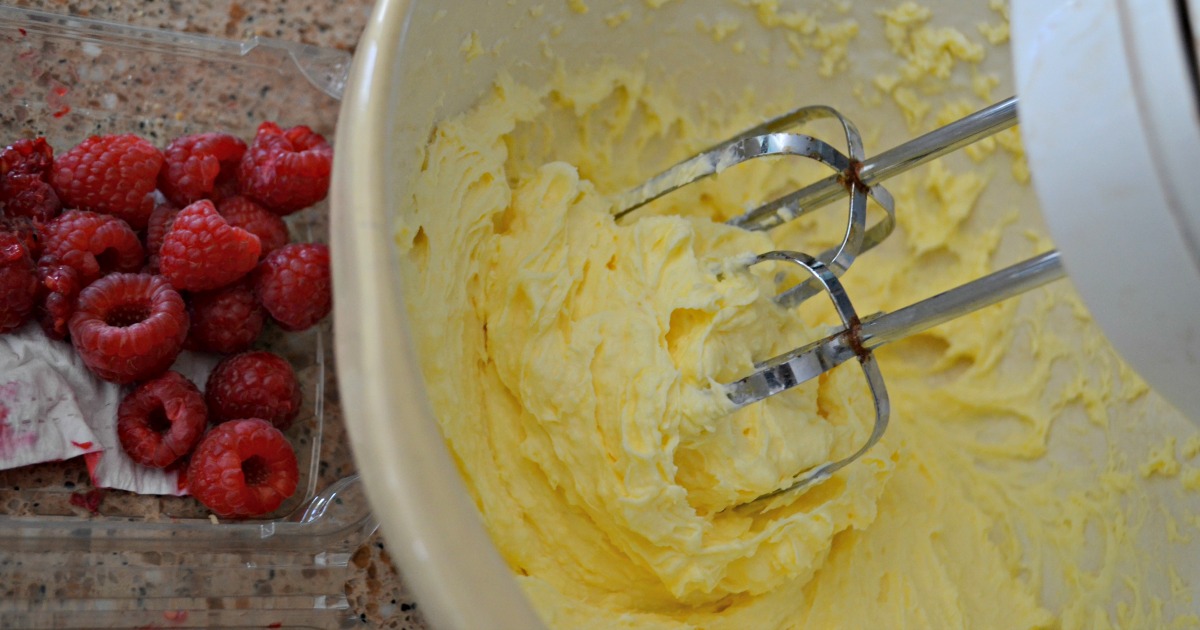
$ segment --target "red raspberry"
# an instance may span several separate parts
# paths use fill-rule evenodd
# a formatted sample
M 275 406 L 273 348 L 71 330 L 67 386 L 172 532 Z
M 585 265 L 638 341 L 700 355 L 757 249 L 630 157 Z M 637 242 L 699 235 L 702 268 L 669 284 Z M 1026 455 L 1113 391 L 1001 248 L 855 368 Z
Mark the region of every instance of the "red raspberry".
M 265 351 L 255 351 L 229 357 L 221 361 L 208 377 L 205 392 L 211 420 L 216 423 L 243 418 L 253 417 L 263 419 L 282 430 L 288 429 L 299 413 L 301 402 L 301 393 L 299 384 L 289 363 L 280 356 Z
M 43 279 L 43 285 L 47 291 L 56 292 L 68 295 L 77 295 L 83 287 L 79 281 L 78 273 L 74 268 L 64 264 L 52 255 L 44 255 L 37 262 L 39 277 Z
M 230 354 L 244 351 L 250 348 L 261 332 L 265 319 L 263 310 L 248 283 L 242 282 L 223 289 L 194 294 L 189 299 L 189 312 L 191 324 L 185 345 L 188 349 Z
M 267 121 L 259 126 L 256 137 L 242 159 L 237 172 L 238 189 L 240 193 L 257 201 L 271 211 L 281 215 L 287 215 L 312 205 L 326 197 L 332 169 L 332 149 L 323 137 L 304 125 L 283 130 L 277 124 Z
M 236 196 L 217 202 L 217 209 L 230 225 L 242 228 L 259 237 L 261 245 L 261 258 L 287 244 L 290 240 L 286 224 L 281 217 L 268 211 L 264 208 L 246 197 Z
M 120 135 L 94 136 L 55 158 L 50 176 L 50 182 L 64 204 L 69 207 L 114 215 L 124 220 L 135 230 L 144 229 L 155 204 L 154 194 L 158 174 L 164 160 L 161 152 L 147 141 L 131 134 Z
M 330 256 L 328 247 L 322 244 L 306 243 L 288 245 L 268 255 L 259 266 L 254 276 L 256 293 L 262 305 L 283 329 L 291 331 L 303 330 L 312 326 L 328 315 L 332 307 Z
M 4 177 L 2 186 L 0 186 L 0 197 L 4 202 L 4 211 L 10 216 L 27 217 L 42 222 L 50 221 L 59 214 L 62 208 L 61 201 L 51 185 L 36 175 L 10 173 Z
M 190 205 L 179 212 L 161 247 L 159 265 L 162 273 L 178 290 L 203 291 L 226 286 L 237 280 L 254 268 L 262 249 L 258 237 L 240 228 L 230 226 L 216 211 L 211 201 L 201 200 Z
M 274 511 L 296 491 L 299 479 L 299 470 L 294 451 L 282 433 L 264 420 L 254 418 L 237 420 L 219 425 L 206 434 L 194 452 L 187 472 L 188 488 L 193 496 L 215 513 L 223 517 L 250 517 L 263 515 Z
M 74 347 L 87 366 L 101 378 L 118 383 L 128 383 L 147 379 L 165 372 L 175 360 L 187 335 L 188 321 L 184 301 L 163 277 L 144 274 L 119 274 L 107 275 L 84 289 L 79 296 L 76 311 L 71 318 L 69 327 Z
M 138 237 L 125 222 L 112 216 L 71 209 L 44 226 L 44 255 L 54 256 L 63 264 L 71 266 L 79 273 L 81 282 L 85 286 L 108 272 L 133 272 L 142 268 L 144 257 L 144 251 Z
M 0 215 L 0 232 L 7 232 L 16 236 L 23 244 L 31 259 L 36 261 L 41 255 L 43 250 L 43 236 L 41 223 L 28 217 L 20 216 L 6 216 Z
M 20 239 L 10 233 L 0 232 L 0 333 L 8 332 L 21 326 L 30 318 L 37 301 L 38 282 L 36 268 Z
M 32 139 L 20 139 L 0 152 L 0 173 L 7 174 L 37 175 L 43 178 L 50 172 L 53 161 L 53 150 L 43 136 Z
M 166 235 L 170 230 L 180 210 L 168 204 L 161 204 L 156 207 L 149 218 L 146 236 L 146 270 L 150 273 L 159 273 L 160 253 L 161 247 Z
M 4 204 L 4 211 L 11 217 L 26 217 L 43 222 L 51 220 L 60 212 L 62 205 L 57 194 L 48 183 L 48 177 L 53 161 L 53 150 L 43 137 L 33 139 L 21 139 L 0 152 L 0 172 L 3 176 L 0 180 L 0 199 Z
M 134 462 L 153 468 L 166 468 L 186 455 L 199 442 L 207 425 L 207 412 L 203 397 L 194 384 L 177 372 L 169 371 L 159 377 L 141 384 L 123 399 L 117 411 L 117 434 L 122 447 Z
M 76 300 L 81 289 L 78 273 L 70 266 L 62 264 L 53 256 L 44 256 L 36 263 L 39 283 L 40 324 L 47 335 L 54 339 L 65 339 L 68 333 L 69 320 L 75 309 Z
M 246 150 L 246 145 L 242 140 L 231 135 L 220 133 L 204 133 L 179 138 L 171 142 L 163 152 L 164 164 L 158 176 L 159 189 L 171 202 L 181 207 L 205 198 L 212 198 L 216 182 L 220 179 L 232 178 Z
M 61 340 L 66 339 L 69 333 L 69 321 L 75 310 L 75 301 L 63 294 L 57 293 L 49 293 L 42 303 L 41 312 L 39 322 L 46 335 L 52 339 Z

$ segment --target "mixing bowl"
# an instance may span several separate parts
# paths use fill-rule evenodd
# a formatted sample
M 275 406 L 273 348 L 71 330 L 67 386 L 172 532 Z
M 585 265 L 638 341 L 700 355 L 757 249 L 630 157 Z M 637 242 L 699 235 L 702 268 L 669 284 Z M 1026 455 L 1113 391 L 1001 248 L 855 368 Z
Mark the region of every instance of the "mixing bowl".
M 794 3 L 830 24 L 856 23 L 856 29 L 814 31 L 766 10 L 778 4 L 721 0 L 632 2 L 592 0 L 569 2 L 380 0 L 360 42 L 340 117 L 332 198 L 336 345 L 339 385 L 354 448 L 370 498 L 399 565 L 428 618 L 440 628 L 533 628 L 542 624 L 494 546 L 461 479 L 428 400 L 407 314 L 422 304 L 406 303 L 399 278 L 394 220 L 412 204 L 411 193 L 431 131 L 438 122 L 469 110 L 505 72 L 517 82 L 539 86 L 556 73 L 582 74 L 605 63 L 637 68 L 700 112 L 722 111 L 752 94 L 766 117 L 786 107 L 818 103 L 836 106 L 861 126 L 870 152 L 891 146 L 934 124 L 933 114 L 905 104 L 906 95 L 888 84 L 903 72 L 874 3 L 823 1 Z M 911 91 L 914 98 L 939 104 L 981 93 L 998 100 L 1013 91 L 999 7 L 983 2 L 926 2 L 939 24 L 998 40 L 978 59 L 943 73 L 934 54 Z M 1022 231 L 1042 224 L 1033 193 L 1009 155 L 999 154 L 976 164 L 960 154 L 948 159 L 960 168 L 978 168 L 992 175 L 977 212 L 1012 215 L 1012 220 L 993 260 L 997 267 L 1029 254 Z M 1144 429 L 1120 434 L 1132 453 L 1158 443 L 1160 435 L 1191 430 L 1151 394 L 1139 401 Z M 1150 554 L 1179 553 L 1180 543 L 1170 553 L 1157 530 L 1147 530 L 1141 542 Z M 1052 450 L 1048 458 L 1068 462 L 1080 454 Z M 1076 322 L 1046 323 L 1068 336 Z M 947 288 L 931 277 L 928 292 Z M 870 253 L 855 265 L 870 266 Z M 447 250 L 435 256 L 461 255 Z

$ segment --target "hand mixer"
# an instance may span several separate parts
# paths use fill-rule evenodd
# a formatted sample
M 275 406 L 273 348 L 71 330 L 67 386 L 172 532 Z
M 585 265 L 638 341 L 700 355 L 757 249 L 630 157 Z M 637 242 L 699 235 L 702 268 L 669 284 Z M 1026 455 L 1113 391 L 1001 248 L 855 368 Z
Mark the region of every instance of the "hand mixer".
M 1193 172 L 1200 163 L 1200 76 L 1189 16 L 1192 2 L 1134 4 L 1131 0 L 1102 2 L 1014 2 L 1015 65 L 1022 101 L 1023 134 L 1037 190 L 1053 235 L 1073 263 L 1074 281 L 1115 346 L 1162 394 L 1186 412 L 1200 413 L 1200 201 L 1200 179 Z M 849 196 L 847 227 L 840 245 L 815 255 L 791 251 L 763 252 L 750 265 L 780 260 L 800 266 L 812 278 L 775 297 L 780 306 L 793 306 L 823 291 L 831 298 L 843 328 L 827 337 L 756 364 L 755 372 L 725 387 L 731 401 L 741 407 L 791 389 L 854 358 L 859 362 L 874 401 L 875 423 L 867 440 L 851 455 L 800 472 L 760 499 L 818 484 L 866 453 L 884 434 L 890 415 L 889 397 L 873 349 L 1066 276 L 1061 253 L 1053 250 L 891 313 L 860 318 L 839 279 L 860 255 L 882 242 L 894 228 L 894 201 L 880 182 L 1016 124 L 1018 98 L 1012 97 L 873 157 L 866 158 L 856 126 L 829 106 L 803 107 L 759 125 L 674 166 L 612 201 L 618 219 L 670 192 L 744 162 L 765 156 L 800 156 L 830 167 L 832 175 L 745 213 L 728 223 L 750 230 L 767 230 Z M 846 150 L 793 129 L 818 117 L 836 120 L 844 133 Z M 886 216 L 867 227 L 867 197 L 875 200 Z

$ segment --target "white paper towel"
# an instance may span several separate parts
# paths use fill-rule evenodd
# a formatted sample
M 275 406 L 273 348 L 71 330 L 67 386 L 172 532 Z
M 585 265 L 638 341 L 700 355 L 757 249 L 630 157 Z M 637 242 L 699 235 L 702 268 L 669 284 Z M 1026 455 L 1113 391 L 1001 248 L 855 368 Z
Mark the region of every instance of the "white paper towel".
M 18 330 L 0 336 L 0 469 L 68 459 L 85 455 L 94 487 L 126 490 L 146 494 L 186 495 L 178 471 L 147 468 L 130 460 L 119 444 L 116 431 L 116 415 L 121 399 L 131 389 L 104 381 L 91 374 L 69 343 L 48 339 L 36 323 L 31 323 Z M 201 387 L 219 358 L 205 354 L 184 352 L 172 367 Z

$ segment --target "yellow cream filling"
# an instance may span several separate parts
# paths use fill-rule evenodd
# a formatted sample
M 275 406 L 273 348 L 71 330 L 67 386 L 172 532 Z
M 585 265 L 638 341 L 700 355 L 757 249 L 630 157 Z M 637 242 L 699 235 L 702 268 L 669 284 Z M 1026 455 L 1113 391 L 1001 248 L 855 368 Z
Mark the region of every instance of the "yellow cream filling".
M 1146 402 L 1147 387 L 1113 354 L 1065 282 L 946 324 L 879 352 L 895 412 L 886 438 L 861 460 L 807 493 L 786 495 L 764 510 L 735 507 L 786 482 L 794 473 L 853 452 L 869 433 L 873 412 L 861 377 L 850 364 L 779 397 L 734 412 L 721 386 L 750 372 L 754 363 L 828 333 L 837 320 L 820 304 L 787 311 L 774 305 L 777 267 L 744 268 L 749 256 L 776 248 L 818 251 L 839 237 L 841 212 L 819 213 L 768 233 L 750 233 L 722 224 L 769 192 L 805 183 L 810 172 L 784 163 L 735 170 L 667 197 L 619 224 L 612 219 L 607 197 L 664 166 L 745 125 L 753 102 L 723 118 L 696 117 L 634 70 L 609 67 L 533 88 L 503 77 L 475 109 L 437 125 L 397 236 L 404 286 L 430 397 L 454 456 L 498 548 L 552 627 L 772 628 L 1119 627 L 1200 623 L 1186 614 L 1187 582 L 1171 566 L 1162 590 L 1142 587 L 1153 564 L 1129 544 L 1157 500 L 1142 495 L 1148 477 L 1182 477 L 1181 489 L 1200 489 L 1196 468 L 1176 459 L 1174 437 L 1140 460 L 1126 460 L 1108 427 L 1111 418 L 1163 408 Z M 845 280 L 862 312 L 895 308 L 990 271 L 1012 212 L 982 218 L 976 210 L 990 176 L 939 163 L 890 185 L 901 211 L 894 240 L 858 263 Z M 928 12 L 908 2 L 880 13 L 901 69 L 874 81 L 920 127 L 932 108 L 914 92 L 919 83 L 983 53 L 958 31 L 932 28 Z M 819 42 L 823 30 L 804 15 L 781 12 L 773 2 L 754 2 L 764 26 L 784 25 Z M 1016 131 L 972 149 L 975 161 L 1005 148 L 1017 181 L 1029 179 Z M 855 29 L 842 26 L 827 61 L 832 72 Z M 733 22 L 699 22 L 718 41 L 739 31 Z M 1089 427 L 1109 438 L 1090 449 L 1069 439 Z M 1043 234 L 1029 230 L 1029 253 L 1050 247 Z M 938 122 L 970 111 L 962 102 L 942 109 Z M 1059 336 L 1051 322 L 1070 322 L 1079 335 Z M 1075 448 L 1084 466 L 1052 456 Z M 1187 440 L 1183 458 L 1200 453 L 1200 440 Z

